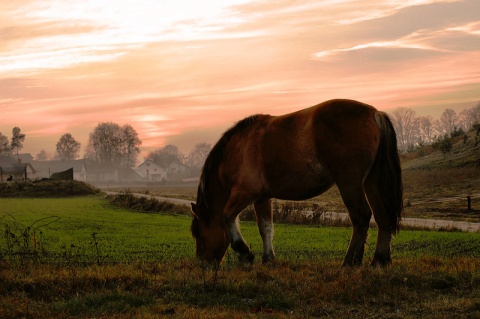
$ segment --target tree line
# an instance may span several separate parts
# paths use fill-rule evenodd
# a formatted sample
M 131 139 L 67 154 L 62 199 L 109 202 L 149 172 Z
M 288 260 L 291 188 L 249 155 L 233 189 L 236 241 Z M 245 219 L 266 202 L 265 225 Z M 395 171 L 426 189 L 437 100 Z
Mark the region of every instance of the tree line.
M 393 124 L 397 135 L 398 147 L 400 151 L 405 152 L 411 151 L 420 146 L 441 142 L 446 139 L 452 136 L 460 136 L 472 130 L 477 128 L 480 123 L 480 102 L 477 102 L 473 107 L 464 109 L 457 114 L 455 110 L 447 108 L 437 120 L 430 116 L 417 116 L 415 111 L 410 108 L 401 107 L 394 110 L 390 115 Z
M 453 109 L 445 109 L 440 118 L 434 119 L 430 116 L 417 116 L 413 109 L 402 107 L 395 109 L 390 115 L 393 124 L 397 135 L 398 147 L 400 151 L 407 152 L 423 145 L 445 142 L 448 137 L 462 135 L 474 129 L 480 132 L 480 102 L 477 102 L 473 107 L 465 109 L 457 114 Z M 102 164 L 129 167 L 137 166 L 142 143 L 135 129 L 128 124 L 122 126 L 112 122 L 104 122 L 98 124 L 90 134 L 87 145 L 85 149 L 84 158 Z M 183 164 L 193 169 L 192 173 L 199 173 L 202 166 L 212 147 L 209 143 L 198 143 L 187 155 L 180 152 L 176 145 L 168 145 L 147 154 L 145 160 L 150 160 L 162 167 L 166 167 L 173 163 Z M 61 136 L 56 144 L 56 153 L 52 160 L 74 160 L 80 157 L 81 143 L 75 140 L 71 133 L 66 133 Z M 25 136 L 19 127 L 14 127 L 10 139 L 0 132 L 0 157 L 8 157 L 18 154 L 23 147 Z M 36 155 L 35 159 L 41 161 L 50 160 L 47 152 L 43 149 Z
M 87 145 L 85 148 L 84 158 L 100 164 L 113 165 L 117 166 L 132 167 L 137 165 L 142 143 L 136 131 L 132 126 L 128 124 L 121 126 L 119 124 L 111 122 L 104 122 L 98 124 L 90 134 Z M 192 151 L 187 155 L 181 153 L 176 145 L 167 145 L 157 150 L 150 152 L 145 159 L 150 160 L 162 167 L 166 167 L 172 163 L 179 163 L 190 167 L 199 171 L 211 149 L 211 145 L 207 143 L 200 143 L 195 145 Z M 34 158 L 39 161 L 56 160 L 74 160 L 80 158 L 81 143 L 76 140 L 71 133 L 66 133 L 61 136 L 56 144 L 56 154 L 51 159 L 43 148 Z M 23 147 L 25 136 L 17 126 L 12 131 L 12 135 L 11 140 L 0 132 L 0 156 L 7 157 L 17 154 Z

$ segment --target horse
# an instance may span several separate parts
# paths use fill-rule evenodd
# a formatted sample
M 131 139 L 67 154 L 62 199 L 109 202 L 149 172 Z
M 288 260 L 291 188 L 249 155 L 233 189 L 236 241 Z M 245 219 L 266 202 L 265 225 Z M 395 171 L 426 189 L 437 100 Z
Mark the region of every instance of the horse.
M 258 114 L 245 118 L 224 133 L 206 158 L 199 182 L 196 202 L 191 205 L 193 217 L 191 231 L 196 243 L 196 256 L 204 261 L 221 263 L 230 244 L 241 262 L 253 262 L 254 255 L 241 234 L 238 215 L 243 209 L 253 203 L 263 247 L 262 261 L 266 263 L 276 259 L 273 244 L 274 230 L 271 199 L 294 200 L 304 200 L 321 194 L 336 184 L 349 214 L 353 230 L 350 241 L 342 266 L 360 266 L 362 262 L 372 212 L 378 227 L 378 234 L 372 266 L 384 266 L 391 263 L 390 239 L 398 232 L 403 208 L 403 193 L 402 174 L 398 152 L 396 135 L 391 121 L 387 115 L 371 106 L 354 100 L 334 99 L 288 114 L 277 116 Z

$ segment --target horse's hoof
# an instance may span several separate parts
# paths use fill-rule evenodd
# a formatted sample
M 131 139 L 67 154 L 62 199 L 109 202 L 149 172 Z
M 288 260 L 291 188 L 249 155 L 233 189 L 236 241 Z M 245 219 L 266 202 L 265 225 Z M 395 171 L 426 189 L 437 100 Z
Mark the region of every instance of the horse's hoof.
M 370 265 L 372 267 L 385 267 L 391 264 L 392 261 L 391 260 L 390 256 L 387 256 L 375 255 L 373 260 Z
M 254 254 L 251 252 L 248 253 L 239 255 L 238 256 L 239 262 L 244 263 L 248 263 L 253 264 L 254 260 Z
M 272 263 L 275 261 L 275 256 L 273 255 L 263 255 L 262 258 L 262 262 L 263 264 Z

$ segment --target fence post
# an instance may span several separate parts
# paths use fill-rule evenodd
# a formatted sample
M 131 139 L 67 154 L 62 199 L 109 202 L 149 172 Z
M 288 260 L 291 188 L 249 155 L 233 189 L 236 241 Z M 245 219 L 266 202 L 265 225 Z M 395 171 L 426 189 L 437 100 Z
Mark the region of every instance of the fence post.
M 469 193 L 467 196 L 467 204 L 468 210 L 471 210 L 471 197 Z

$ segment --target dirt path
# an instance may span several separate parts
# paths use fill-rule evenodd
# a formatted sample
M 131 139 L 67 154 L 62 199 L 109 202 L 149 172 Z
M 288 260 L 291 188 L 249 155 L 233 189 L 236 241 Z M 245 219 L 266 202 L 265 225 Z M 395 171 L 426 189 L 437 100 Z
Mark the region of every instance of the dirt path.
M 472 232 L 480 232 L 480 223 L 475 223 L 469 222 L 448 220 L 434 219 L 412 218 L 405 217 L 407 218 L 402 218 L 402 225 L 417 227 L 421 227 L 431 229 L 459 229 L 463 231 Z M 189 206 L 193 202 L 189 200 L 165 197 L 157 196 L 152 196 L 157 200 L 171 202 L 175 204 L 185 205 Z M 348 218 L 348 214 L 345 213 L 330 212 L 326 213 L 327 218 L 336 219 L 340 218 L 344 219 Z M 153 197 L 148 195 L 143 194 L 133 193 L 134 196 L 141 197 Z M 104 192 L 107 194 L 116 194 L 116 192 Z

